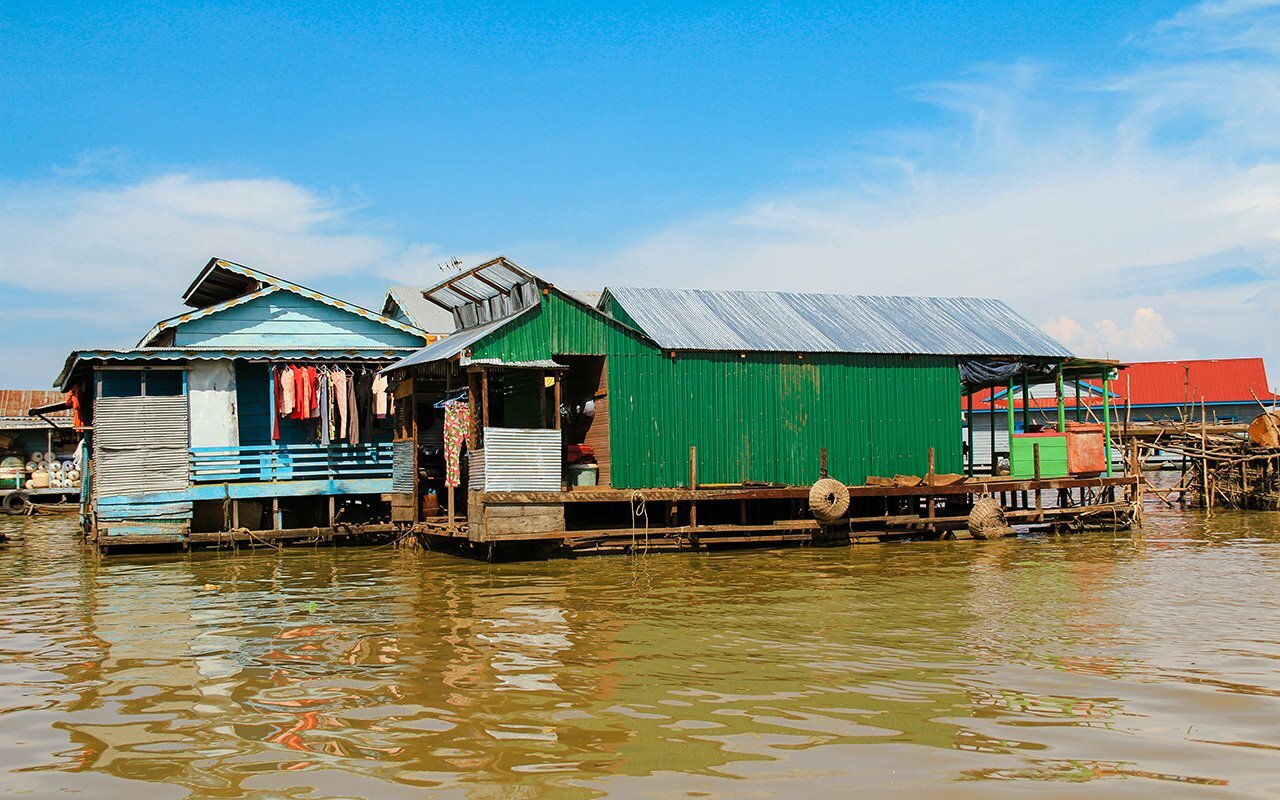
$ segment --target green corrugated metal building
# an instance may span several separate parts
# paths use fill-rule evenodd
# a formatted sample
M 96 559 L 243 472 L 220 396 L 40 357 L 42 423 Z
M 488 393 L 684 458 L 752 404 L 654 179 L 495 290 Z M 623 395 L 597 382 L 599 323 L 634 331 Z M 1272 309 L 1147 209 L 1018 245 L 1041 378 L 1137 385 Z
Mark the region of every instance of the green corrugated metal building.
M 974 356 L 1017 356 L 1062 347 L 996 301 L 964 301 L 765 293 L 611 289 L 595 307 L 500 258 L 447 282 L 425 296 L 443 305 L 456 303 L 461 330 L 397 365 L 402 371 L 440 361 L 507 373 L 501 393 L 506 426 L 533 428 L 546 421 L 547 366 L 567 365 L 558 379 L 571 386 L 575 370 L 590 364 L 601 373 L 595 397 L 607 408 L 607 479 L 615 489 L 683 487 L 689 483 L 689 448 L 697 447 L 699 485 L 755 482 L 806 485 L 818 478 L 821 450 L 827 449 L 829 473 L 847 483 L 861 483 L 870 475 L 923 474 L 932 447 L 938 472 L 963 471 L 960 360 Z M 485 286 L 494 293 L 475 302 Z

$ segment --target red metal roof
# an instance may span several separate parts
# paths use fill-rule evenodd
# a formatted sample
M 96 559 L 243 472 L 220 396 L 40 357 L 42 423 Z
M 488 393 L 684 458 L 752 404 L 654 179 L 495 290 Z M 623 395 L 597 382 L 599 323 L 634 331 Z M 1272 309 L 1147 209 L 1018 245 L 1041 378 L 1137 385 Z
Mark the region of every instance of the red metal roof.
M 1122 389 L 1127 383 L 1131 405 L 1184 405 L 1187 401 L 1213 403 L 1254 403 L 1254 397 L 1267 402 L 1278 399 L 1269 388 L 1262 358 L 1220 359 L 1133 363 L 1120 376 L 1117 382 Z
M 1155 405 L 1182 406 L 1190 399 L 1193 403 L 1253 403 L 1255 393 L 1258 399 L 1269 404 L 1280 399 L 1268 387 L 1263 358 L 1236 358 L 1130 363 L 1111 384 L 1112 404 L 1116 406 L 1124 405 L 1127 399 L 1132 406 Z M 974 410 L 989 410 L 988 400 L 993 390 L 996 394 L 994 406 L 998 411 L 1006 408 L 1003 390 L 997 387 L 975 393 Z M 1081 405 L 1098 408 L 1102 405 L 1100 381 L 1082 382 Z M 1056 409 L 1056 398 L 1051 397 L 1031 397 L 1031 409 Z M 1064 388 L 1066 407 L 1075 408 L 1075 388 L 1069 382 Z M 1021 389 L 1015 391 L 1014 408 L 1022 408 Z M 1038 387 L 1032 391 L 1044 392 L 1046 387 Z M 1091 396 L 1088 385 L 1095 389 Z
M 30 408 L 61 402 L 65 399 L 61 392 L 36 390 L 0 390 L 0 417 L 26 417 Z M 69 417 L 72 413 L 68 410 L 60 412 L 49 416 L 64 417 Z

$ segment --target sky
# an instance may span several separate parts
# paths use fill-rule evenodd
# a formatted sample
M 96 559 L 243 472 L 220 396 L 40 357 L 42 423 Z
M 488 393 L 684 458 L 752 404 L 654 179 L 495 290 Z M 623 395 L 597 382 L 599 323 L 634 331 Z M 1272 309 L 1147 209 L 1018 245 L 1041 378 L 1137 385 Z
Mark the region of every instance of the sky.
M 501 254 L 569 289 L 624 285 L 997 297 L 1083 355 L 1132 360 L 1264 356 L 1280 380 L 1280 107 L 1280 4 L 1255 0 L 1205 2 L 774 3 L 561 3 L 121 4 L 8 2 L 0 8 L 0 332 L 9 345 L 0 361 L 0 387 L 45 388 L 73 348 L 132 347 L 156 320 L 181 312 L 181 291 L 212 256 L 230 259 L 376 309 L 390 283 L 430 286 L 450 258 L 473 263 Z

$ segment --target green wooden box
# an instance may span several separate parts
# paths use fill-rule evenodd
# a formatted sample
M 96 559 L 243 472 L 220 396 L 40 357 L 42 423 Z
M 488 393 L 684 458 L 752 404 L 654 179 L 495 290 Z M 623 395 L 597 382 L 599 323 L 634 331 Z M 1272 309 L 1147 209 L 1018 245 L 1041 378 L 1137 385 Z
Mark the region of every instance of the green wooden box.
M 1011 476 L 1020 479 L 1033 479 L 1035 475 L 1035 460 L 1034 447 L 1039 444 L 1040 478 L 1055 478 L 1068 476 L 1067 443 L 1066 434 L 1053 432 L 1048 433 L 1015 434 L 1011 441 Z

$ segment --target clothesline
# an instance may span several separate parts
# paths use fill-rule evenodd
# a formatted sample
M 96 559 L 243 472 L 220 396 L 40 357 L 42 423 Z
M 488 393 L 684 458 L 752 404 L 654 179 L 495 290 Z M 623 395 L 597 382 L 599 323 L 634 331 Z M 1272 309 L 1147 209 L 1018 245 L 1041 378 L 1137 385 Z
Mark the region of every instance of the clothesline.
M 354 444 L 371 441 L 374 418 L 385 419 L 391 415 L 393 401 L 387 379 L 372 369 L 365 367 L 355 369 L 325 364 L 284 364 L 271 369 L 273 388 L 273 440 L 280 440 L 280 418 L 302 421 L 323 446 L 335 441 L 344 441 Z

